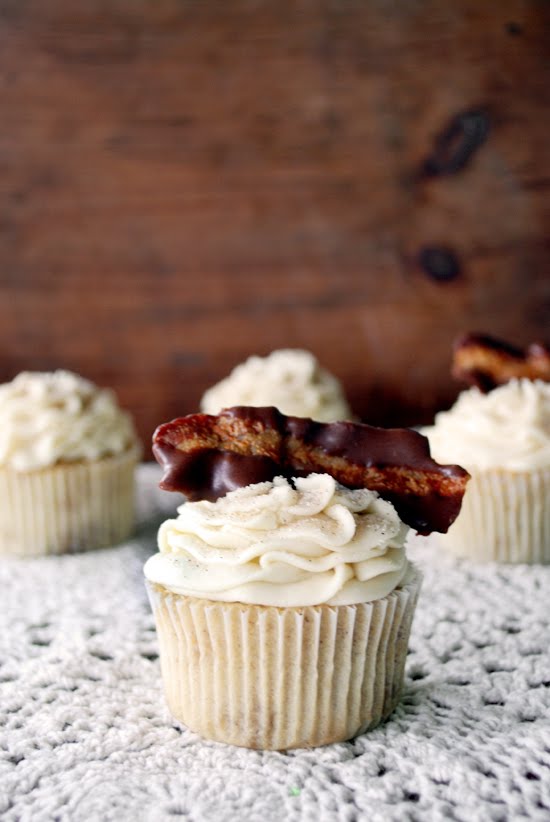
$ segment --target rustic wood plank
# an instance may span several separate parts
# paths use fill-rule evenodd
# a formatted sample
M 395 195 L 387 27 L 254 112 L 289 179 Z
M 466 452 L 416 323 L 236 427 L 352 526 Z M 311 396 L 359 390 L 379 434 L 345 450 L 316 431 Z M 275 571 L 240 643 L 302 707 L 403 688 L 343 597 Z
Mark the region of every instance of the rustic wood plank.
M 308 347 L 343 380 L 356 411 L 370 421 L 390 424 L 423 421 L 457 393 L 447 373 L 452 336 L 469 327 L 503 335 L 521 343 L 549 337 L 550 303 L 548 268 L 549 107 L 550 70 L 547 57 L 549 5 L 541 0 L 507 0 L 498 4 L 405 0 L 401 3 L 179 2 L 175 0 L 85 1 L 0 0 L 0 379 L 8 379 L 23 368 L 69 367 L 115 388 L 136 417 L 145 440 L 159 420 L 194 410 L 204 389 L 246 356 L 284 346 Z M 438 138 L 450 156 L 465 147 L 466 159 L 460 169 L 432 171 Z M 470 150 L 457 124 L 467 122 L 487 131 L 483 139 Z

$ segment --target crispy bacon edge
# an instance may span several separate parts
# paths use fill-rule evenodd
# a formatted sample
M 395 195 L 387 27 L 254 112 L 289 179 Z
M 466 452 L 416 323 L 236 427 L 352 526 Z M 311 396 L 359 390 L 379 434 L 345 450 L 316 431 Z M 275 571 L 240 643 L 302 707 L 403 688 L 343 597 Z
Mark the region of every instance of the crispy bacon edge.
M 516 347 L 502 340 L 483 334 L 470 333 L 459 336 L 453 346 L 452 377 L 471 386 L 476 386 L 482 391 L 486 393 L 514 378 L 540 379 L 550 383 L 550 348 L 540 343 L 533 343 L 524 349 Z

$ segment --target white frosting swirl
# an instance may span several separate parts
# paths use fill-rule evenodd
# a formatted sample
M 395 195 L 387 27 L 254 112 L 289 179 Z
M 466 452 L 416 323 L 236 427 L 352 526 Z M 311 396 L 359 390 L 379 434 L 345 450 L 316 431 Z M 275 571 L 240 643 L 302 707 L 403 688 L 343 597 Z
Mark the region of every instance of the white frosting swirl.
M 120 454 L 138 442 L 130 416 L 119 408 L 113 393 L 106 389 L 99 389 L 91 382 L 71 372 L 59 370 L 51 373 L 22 372 L 11 382 L 0 385 L 0 464 L 22 472 L 44 468 L 58 463 L 82 460 L 95 460 L 104 456 Z
M 295 488 L 283 477 L 235 490 L 214 503 L 205 501 L 184 504 L 178 510 L 178 518 L 164 522 L 159 531 L 159 553 L 148 559 L 144 569 L 147 579 L 179 594 L 214 600 L 282 607 L 301 607 L 320 604 L 340 605 L 366 602 L 386 596 L 403 580 L 408 566 L 403 545 L 409 528 L 399 518 L 393 506 L 371 490 L 347 490 L 327 474 L 314 474 L 294 480 Z
M 515 379 L 485 395 L 475 388 L 462 392 L 453 407 L 448 411 L 436 414 L 434 426 L 423 429 L 423 433 L 429 438 L 432 454 L 440 462 L 457 462 L 468 469 L 487 469 L 500 468 L 512 471 L 521 471 L 550 466 L 550 384 L 539 380 Z
M 320 366 L 314 355 L 305 350 L 283 349 L 272 352 L 268 357 L 252 356 L 233 370 L 230 375 L 208 390 L 202 398 L 201 407 L 204 413 L 216 414 L 224 408 L 239 405 L 259 407 L 264 406 L 276 406 L 283 414 L 310 418 L 323 422 L 350 419 L 352 415 L 339 381 L 331 374 Z

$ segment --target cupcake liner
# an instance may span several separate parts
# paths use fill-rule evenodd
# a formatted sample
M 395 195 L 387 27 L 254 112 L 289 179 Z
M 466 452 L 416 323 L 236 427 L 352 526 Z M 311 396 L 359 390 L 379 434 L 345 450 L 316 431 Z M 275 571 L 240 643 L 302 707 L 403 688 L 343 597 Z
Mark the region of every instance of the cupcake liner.
M 18 472 L 8 468 L 0 468 L 0 553 L 24 556 L 56 554 L 81 551 L 105 546 L 119 542 L 128 536 L 133 526 L 134 514 L 134 471 L 141 451 L 136 447 L 118 455 L 91 462 L 66 463 L 35 471 Z
M 311 747 L 346 740 L 378 724 L 395 709 L 401 690 L 410 629 L 421 580 L 419 573 L 412 567 L 403 586 L 381 599 L 356 605 L 283 608 L 216 602 L 174 594 L 157 584 L 146 582 L 157 626 L 163 682 L 168 705 L 175 718 L 205 738 L 256 749 L 281 749 Z
M 496 561 L 512 563 L 550 563 L 550 476 L 550 468 L 523 472 L 513 472 L 501 470 L 472 471 L 472 477 L 468 484 L 459 516 L 446 535 L 441 538 L 444 546 L 458 555 L 481 561 Z

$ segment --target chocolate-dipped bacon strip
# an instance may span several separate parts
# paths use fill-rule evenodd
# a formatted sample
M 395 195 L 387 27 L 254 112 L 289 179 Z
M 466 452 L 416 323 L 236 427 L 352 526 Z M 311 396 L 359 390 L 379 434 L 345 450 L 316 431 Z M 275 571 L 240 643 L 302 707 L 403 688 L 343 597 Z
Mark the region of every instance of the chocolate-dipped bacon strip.
M 373 489 L 394 505 L 401 519 L 422 534 L 438 531 L 445 532 L 458 515 L 469 474 L 457 465 L 441 466 L 431 458 L 427 437 L 408 429 L 385 429 L 349 422 L 321 423 L 302 418 L 287 417 L 274 408 L 257 408 L 241 406 L 224 410 L 218 415 L 195 414 L 176 419 L 157 428 L 153 438 L 153 453 L 165 472 L 160 486 L 166 490 L 182 492 L 189 500 L 214 500 L 237 488 L 272 479 L 279 474 L 288 478 L 316 473 L 328 473 L 345 487 Z
M 523 349 L 511 345 L 506 342 L 487 335 L 470 333 L 459 337 L 454 343 L 452 376 L 468 384 L 476 386 L 485 393 L 515 378 L 539 379 L 550 382 L 550 349 L 542 344 L 534 343 Z

